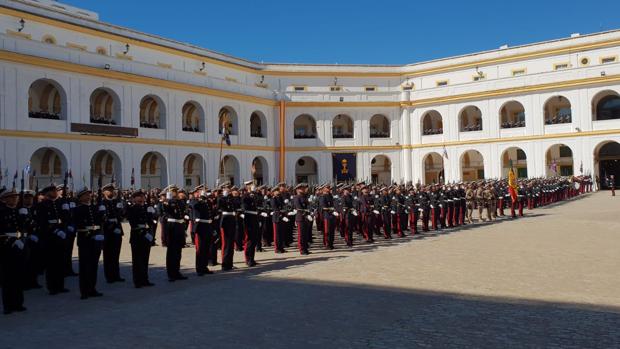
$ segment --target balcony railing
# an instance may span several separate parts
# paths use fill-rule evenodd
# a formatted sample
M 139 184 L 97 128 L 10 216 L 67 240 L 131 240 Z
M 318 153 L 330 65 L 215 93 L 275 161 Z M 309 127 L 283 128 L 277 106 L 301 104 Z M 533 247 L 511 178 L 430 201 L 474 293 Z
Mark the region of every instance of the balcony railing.
M 370 133 L 370 138 L 390 138 L 390 133 L 387 131 L 380 131 L 376 130 L 376 131 L 371 130 Z
M 196 133 L 200 132 L 199 128 L 197 127 L 188 126 L 184 126 L 182 129 L 183 131 L 188 132 L 192 132 Z
M 29 112 L 29 118 L 42 119 L 57 120 L 61 120 L 61 118 L 60 114 L 45 112 Z
M 154 123 L 142 122 L 140 122 L 140 127 L 143 128 L 147 128 L 158 129 L 160 128 L 158 124 Z
M 260 131 L 251 131 L 251 137 L 256 138 L 264 138 L 263 133 Z
M 340 139 L 353 138 L 353 134 L 351 133 L 342 133 L 340 134 L 335 134 L 331 137 L 335 139 Z
M 523 121 L 505 122 L 501 124 L 501 128 L 503 129 L 520 128 L 525 127 L 525 121 L 521 120 Z
M 423 130 L 422 134 L 425 136 L 430 135 L 434 135 L 443 134 L 443 128 L 438 128 L 436 129 L 427 129 Z
M 476 124 L 474 125 L 467 125 L 463 127 L 462 126 L 461 132 L 465 132 L 480 131 L 482 130 L 482 124 Z
M 552 117 L 548 118 L 545 119 L 545 125 L 549 125 L 562 124 L 571 123 L 572 121 L 572 115 L 570 114 L 567 114 L 563 115 L 556 115 Z
M 95 124 L 112 125 L 116 125 L 116 123 L 114 120 L 107 118 L 99 116 L 91 116 L 90 121 L 90 122 Z

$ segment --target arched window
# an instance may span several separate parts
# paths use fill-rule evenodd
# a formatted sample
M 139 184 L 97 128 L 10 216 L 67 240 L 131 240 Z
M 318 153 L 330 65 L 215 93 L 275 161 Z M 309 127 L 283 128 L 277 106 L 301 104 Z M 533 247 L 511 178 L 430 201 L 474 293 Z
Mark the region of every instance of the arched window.
M 555 144 L 548 148 L 546 155 L 546 171 L 547 177 L 562 176 L 573 176 L 573 153 L 570 147 L 569 147 L 564 144 Z
M 156 128 L 154 129 L 164 128 L 165 110 L 163 103 L 159 97 L 152 95 L 150 95 L 143 98 L 140 104 L 140 127 L 147 128 Z
M 505 104 L 504 104 L 500 111 L 500 126 L 502 129 L 515 128 L 525 127 L 525 112 L 524 108 L 522 104 L 516 101 L 511 101 Z
M 105 88 L 98 88 L 91 94 L 90 101 L 90 119 L 91 123 L 114 125 L 120 124 L 120 114 L 121 110 L 120 105 L 120 101 L 117 95 L 112 90 Z
M 202 124 L 203 114 L 201 106 L 196 102 L 191 101 L 184 104 L 182 108 L 182 130 L 188 132 L 202 132 Z
M 64 178 L 64 173 L 66 170 L 67 161 L 63 154 L 58 150 L 53 148 L 41 148 L 34 152 L 30 159 L 30 164 L 33 177 L 33 183 L 30 185 L 36 185 L 36 182 L 45 183 L 53 182 L 57 183 L 61 183 Z
M 58 120 L 65 119 L 64 111 L 64 107 L 66 104 L 64 91 L 61 89 L 59 84 L 54 81 L 46 79 L 41 79 L 34 82 L 29 89 L 28 102 L 29 118 Z
M 606 91 L 599 94 L 594 98 L 593 103 L 593 121 L 606 120 L 620 119 L 620 96 L 613 91 Z
M 570 123 L 572 122 L 572 114 L 571 103 L 566 97 L 562 96 L 554 96 L 547 100 L 544 106 L 544 110 L 545 124 L 548 125 Z
M 483 129 L 482 120 L 482 114 L 479 108 L 475 106 L 467 106 L 461 111 L 459 115 L 460 125 L 460 132 L 480 131 Z
M 348 115 L 340 114 L 335 116 L 332 122 L 332 138 L 353 138 L 354 134 L 353 121 Z
M 443 134 L 443 123 L 441 114 L 434 110 L 426 112 L 422 118 L 422 135 L 432 135 Z
M 370 120 L 370 138 L 390 138 L 390 124 L 389 120 L 386 116 L 379 114 L 373 116 Z
M 476 150 L 468 150 L 462 154 L 461 159 L 461 173 L 463 181 L 474 181 L 481 180 L 485 178 L 484 169 L 484 160 L 482 154 Z
M 261 112 L 256 111 L 251 114 L 250 121 L 250 133 L 251 137 L 262 138 L 264 138 L 266 130 L 264 126 L 265 124 L 264 120 L 264 116 Z
M 233 135 L 238 135 L 238 130 L 237 115 L 235 111 L 230 107 L 224 107 L 220 110 L 218 120 L 218 131 L 220 135 L 225 128 L 227 130 L 228 134 Z
M 316 123 L 315 119 L 311 116 L 307 114 L 304 114 L 297 117 L 294 121 L 294 138 L 297 139 L 308 139 L 308 138 L 312 139 L 316 138 L 317 131 L 316 128 Z

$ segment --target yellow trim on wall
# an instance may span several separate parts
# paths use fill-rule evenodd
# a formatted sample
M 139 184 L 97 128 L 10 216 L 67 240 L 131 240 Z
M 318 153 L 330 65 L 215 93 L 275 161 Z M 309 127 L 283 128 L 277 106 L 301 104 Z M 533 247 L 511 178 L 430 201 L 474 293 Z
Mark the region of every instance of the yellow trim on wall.
M 82 51 L 87 51 L 87 46 L 83 45 L 79 45 L 74 43 L 68 42 L 67 41 L 66 46 L 67 48 L 74 49 Z
M 5 7 L 0 7 L 0 14 L 15 17 L 85 34 L 151 49 L 198 60 L 225 67 L 251 73 L 275 76 L 322 76 L 331 77 L 335 76 L 354 77 L 412 77 L 432 74 L 479 66 L 485 66 L 548 56 L 598 49 L 620 45 L 620 39 L 614 39 L 585 44 L 571 45 L 560 48 L 547 49 L 521 54 L 517 54 L 496 58 L 482 59 L 466 63 L 450 64 L 435 68 L 430 68 L 409 72 L 349 72 L 319 71 L 283 71 L 253 68 L 234 63 L 230 63 L 205 56 L 188 52 L 119 35 L 85 27 Z
M 146 85 L 160 87 L 194 93 L 199 93 L 217 97 L 227 98 L 235 100 L 253 103 L 271 106 L 277 105 L 277 102 L 270 99 L 248 96 L 236 93 L 170 81 L 121 72 L 91 67 L 60 61 L 44 58 L 26 55 L 0 50 L 0 60 L 7 61 L 18 64 L 24 64 L 74 73 L 84 74 L 90 76 L 94 76 L 106 79 L 112 79 Z
M 17 37 L 24 39 L 31 40 L 32 38 L 31 34 L 28 34 L 23 32 L 19 32 L 7 29 L 6 32 L 7 35 Z

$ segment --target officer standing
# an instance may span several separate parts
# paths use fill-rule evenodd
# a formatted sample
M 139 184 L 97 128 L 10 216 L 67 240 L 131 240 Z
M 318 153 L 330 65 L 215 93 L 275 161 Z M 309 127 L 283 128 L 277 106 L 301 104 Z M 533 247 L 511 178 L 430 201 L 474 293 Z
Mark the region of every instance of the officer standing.
M 114 184 L 108 184 L 100 188 L 103 196 L 101 203 L 106 209 L 106 220 L 103 224 L 103 230 L 105 238 L 103 245 L 103 254 L 104 274 L 108 283 L 121 282 L 126 280 L 120 276 L 120 269 L 119 260 L 121 251 L 123 232 L 121 224 L 124 216 L 125 206 L 124 202 L 118 198 Z
M 96 205 L 92 205 L 92 193 L 88 188 L 84 188 L 77 194 L 78 204 L 75 210 L 77 237 L 79 260 L 79 282 L 81 297 L 82 300 L 92 297 L 99 297 L 103 295 L 96 290 L 96 286 L 99 261 L 101 254 L 104 235 L 101 226 L 106 218 L 106 211 L 105 206 L 100 202 Z
M 185 280 L 188 278 L 180 273 L 180 265 L 182 254 L 182 250 L 185 245 L 185 228 L 186 220 L 189 218 L 184 210 L 185 206 L 181 202 L 178 197 L 178 189 L 174 186 L 167 187 L 166 199 L 163 203 L 163 214 L 165 221 L 165 229 L 167 236 L 166 267 L 168 279 L 171 283 L 177 280 Z
M 192 228 L 194 236 L 194 241 L 196 253 L 195 262 L 197 275 L 200 276 L 213 273 L 208 268 L 208 264 L 212 237 L 216 230 L 215 223 L 215 217 L 217 213 L 212 206 L 207 200 L 207 193 L 204 186 L 200 186 L 195 189 L 198 193 L 199 197 L 197 201 L 193 203 L 192 208 Z
M 4 314 L 25 311 L 26 309 L 23 305 L 24 299 L 21 279 L 24 271 L 25 256 L 24 255 L 24 244 L 22 240 L 24 224 L 23 209 L 18 209 L 18 195 L 14 189 L 4 191 L 0 196 L 1 205 L 0 206 L 0 284 L 2 287 L 2 298 Z
M 285 243 L 284 242 L 285 234 L 288 224 L 288 220 L 287 213 L 285 209 L 284 199 L 282 197 L 278 188 L 277 187 L 273 189 L 273 193 L 270 202 L 271 209 L 273 214 L 272 218 L 273 222 L 274 238 L 274 246 L 276 254 L 284 253 L 286 252 L 284 248 Z
M 154 219 L 155 209 L 145 202 L 145 193 L 139 190 L 132 194 L 133 204 L 127 208 L 127 218 L 131 227 L 130 240 L 132 255 L 132 269 L 133 281 L 135 288 L 149 287 L 155 285 L 149 281 L 148 270 L 150 251 L 154 237 Z
M 220 214 L 221 249 L 222 251 L 222 271 L 229 271 L 233 269 L 234 245 L 236 226 L 236 215 L 234 202 L 230 194 L 228 185 L 223 185 L 221 197 L 218 198 L 217 207 Z
M 255 261 L 255 253 L 261 237 L 259 227 L 259 214 L 258 209 L 261 199 L 260 195 L 258 195 L 253 181 L 248 181 L 244 183 L 246 187 L 246 192 L 242 198 L 242 208 L 244 216 L 245 237 L 244 250 L 245 261 L 247 266 L 252 267 L 259 264 Z
M 312 217 L 309 210 L 308 199 L 306 195 L 307 184 L 301 183 L 295 187 L 296 193 L 295 197 L 293 199 L 293 206 L 296 211 L 296 218 L 295 216 L 298 232 L 298 247 L 301 255 L 306 255 L 310 254 L 309 250 L 309 241 L 312 230 Z M 333 249 L 333 236 L 335 225 L 332 229 L 332 240 L 331 249 Z
M 323 192 L 319 199 L 319 209 L 322 213 L 323 219 L 323 246 L 331 250 L 334 249 L 334 236 L 336 225 L 336 220 L 334 204 L 334 200 L 331 191 L 331 187 L 328 185 L 323 188 Z

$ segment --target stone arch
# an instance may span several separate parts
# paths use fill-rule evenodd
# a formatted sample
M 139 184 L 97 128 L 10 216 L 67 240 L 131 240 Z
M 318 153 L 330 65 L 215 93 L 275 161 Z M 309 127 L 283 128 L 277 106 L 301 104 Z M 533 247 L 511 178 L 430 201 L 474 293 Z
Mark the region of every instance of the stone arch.
M 187 101 L 183 106 L 181 111 L 182 117 L 182 130 L 188 132 L 204 132 L 204 123 L 205 117 L 204 111 L 202 107 L 198 102 L 192 101 Z
M 332 138 L 342 138 L 349 139 L 354 137 L 354 125 L 353 121 L 351 117 L 345 114 L 338 114 L 333 118 L 332 123 Z
M 429 111 L 425 112 L 421 119 L 421 131 L 423 136 L 430 135 L 443 134 L 443 120 L 442 116 L 438 111 L 434 110 Z
M 392 183 L 392 162 L 390 158 L 386 155 L 381 154 L 374 157 L 371 161 L 371 179 L 373 183 L 379 184 L 388 185 Z
M 61 151 L 55 148 L 49 147 L 44 147 L 36 150 L 32 155 L 30 159 L 31 172 L 33 180 L 32 186 L 33 190 L 38 183 L 40 189 L 41 188 L 50 183 L 54 183 L 58 184 L 64 182 L 64 175 L 68 168 L 68 164 L 67 159 Z
M 185 157 L 183 164 L 183 186 L 187 189 L 192 189 L 197 186 L 201 184 L 206 183 L 205 176 L 205 171 L 204 160 L 202 156 L 195 153 L 191 153 Z
M 504 129 L 526 127 L 525 114 L 525 110 L 523 106 L 519 101 L 512 100 L 505 103 L 500 109 L 499 117 L 500 119 L 500 128 Z
M 28 95 L 28 111 L 30 119 L 31 118 L 61 120 L 66 120 L 66 93 L 59 83 L 50 79 L 40 79 L 35 81 L 30 85 Z
M 318 183 L 318 163 L 313 157 L 309 156 L 303 156 L 298 159 L 295 164 L 295 173 L 296 183 L 300 183 L 304 182 L 312 185 Z
M 614 175 L 615 179 L 615 186 L 620 188 L 620 143 L 609 140 L 599 143 L 594 150 L 594 176 L 598 176 L 598 180 L 601 189 L 608 189 L 608 184 L 606 179 L 611 175 Z
M 508 178 L 508 175 L 510 168 L 513 168 L 518 179 L 519 178 L 528 178 L 527 167 L 527 155 L 523 149 L 519 147 L 508 147 L 502 152 L 501 161 L 501 170 L 502 178 Z
M 161 129 L 165 128 L 165 122 L 166 110 L 165 105 L 162 99 L 155 95 L 147 95 L 141 100 L 139 113 L 140 117 L 140 127 L 146 128 L 150 128 Z
M 484 159 L 482 155 L 479 151 L 475 150 L 468 150 L 463 152 L 460 159 L 461 171 L 461 177 L 463 181 L 474 181 L 481 180 L 485 178 L 484 169 Z
M 314 117 L 308 114 L 303 114 L 296 117 L 294 121 L 294 139 L 304 139 L 308 138 L 312 139 L 316 138 L 317 134 L 316 119 L 315 121 Z
M 122 164 L 119 157 L 115 152 L 108 150 L 100 150 L 93 154 L 90 163 L 90 174 L 91 186 L 93 186 L 97 183 L 100 176 L 101 176 L 103 184 L 111 183 L 113 179 L 117 185 L 122 186 Z
M 141 175 L 141 187 L 145 189 L 160 188 L 167 186 L 167 170 L 166 159 L 161 153 L 152 151 L 144 155 L 141 161 L 141 167 L 140 171 Z
M 548 125 L 570 123 L 572 122 L 572 108 L 571 103 L 569 99 L 561 95 L 558 95 L 548 98 L 544 105 L 544 114 L 545 124 Z
M 121 123 L 121 106 L 120 99 L 116 93 L 112 89 L 102 87 L 94 90 L 90 97 L 90 122 L 103 124 L 118 125 Z
M 261 156 L 256 156 L 252 161 L 251 168 L 252 178 L 258 186 L 268 182 L 269 178 L 269 172 L 268 163 L 265 158 Z
M 231 155 L 225 155 L 222 159 L 219 170 L 219 183 L 229 182 L 233 185 L 239 185 L 240 183 L 239 161 L 235 156 Z
M 376 114 L 371 117 L 369 124 L 370 128 L 370 138 L 391 138 L 391 133 L 390 122 L 388 117 L 382 114 Z
M 425 155 L 423 159 L 424 175 L 424 184 L 443 184 L 445 181 L 445 177 L 444 162 L 443 158 L 438 152 L 432 152 Z
M 465 107 L 460 111 L 459 116 L 459 128 L 460 132 L 480 131 L 483 130 L 482 112 L 478 107 L 473 105 L 470 105 Z
M 610 90 L 605 90 L 596 94 L 592 100 L 592 121 L 609 120 L 620 119 L 620 95 L 616 91 Z
M 265 115 L 259 111 L 254 111 L 250 116 L 250 136 L 258 138 L 265 138 L 267 133 L 267 124 Z
M 232 107 L 226 106 L 221 108 L 218 114 L 218 131 L 221 135 L 223 130 L 225 127 L 230 135 L 238 135 L 238 119 L 236 111 Z
M 546 163 L 546 177 L 561 176 L 572 176 L 574 173 L 573 151 L 570 147 L 564 144 L 554 144 L 548 148 L 545 155 Z

